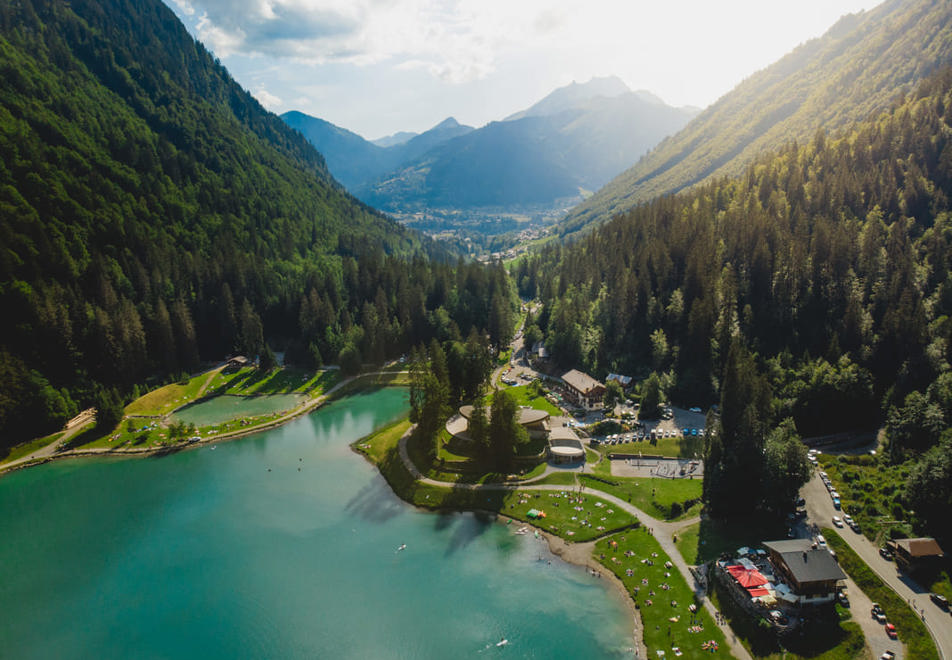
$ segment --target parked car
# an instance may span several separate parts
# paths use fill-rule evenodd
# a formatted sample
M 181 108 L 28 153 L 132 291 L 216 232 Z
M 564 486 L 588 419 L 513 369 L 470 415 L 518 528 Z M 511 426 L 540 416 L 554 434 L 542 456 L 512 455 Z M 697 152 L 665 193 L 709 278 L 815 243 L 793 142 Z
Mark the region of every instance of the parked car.
M 886 651 L 881 655 L 879 660 L 895 660 L 895 653 L 891 651 Z
M 843 522 L 847 525 L 852 526 L 854 523 L 853 518 L 848 514 L 847 514 L 843 516 Z
M 834 526 L 838 528 L 842 528 L 843 527 L 843 523 L 839 516 L 833 516 L 832 518 L 832 522 Z
M 887 560 L 892 560 L 893 556 L 892 552 L 886 547 L 882 547 L 878 550 L 881 557 Z
M 887 620 L 885 614 L 881 613 L 873 613 L 873 617 L 878 623 L 882 624 L 886 624 Z
M 945 596 L 935 593 L 930 593 L 930 599 L 940 607 L 947 610 L 949 607 L 949 603 Z
M 898 634 L 894 624 L 890 623 L 885 623 L 885 630 L 888 636 L 892 639 L 898 639 Z
M 819 547 L 826 548 L 826 541 L 824 536 L 819 534 L 815 537 L 816 542 Z
M 845 607 L 849 607 L 850 605 L 846 589 L 842 589 L 837 595 L 837 598 L 840 604 Z
M 835 497 L 834 499 L 833 497 L 833 502 L 834 508 L 838 510 L 841 509 L 841 502 L 839 498 Z

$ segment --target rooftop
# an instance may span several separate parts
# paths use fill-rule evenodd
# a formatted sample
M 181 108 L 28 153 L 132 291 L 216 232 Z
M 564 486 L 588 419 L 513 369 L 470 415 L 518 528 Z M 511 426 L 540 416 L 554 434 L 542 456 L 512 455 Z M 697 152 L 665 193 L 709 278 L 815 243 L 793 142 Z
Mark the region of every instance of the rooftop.
M 541 422 L 549 418 L 549 413 L 545 411 L 528 408 L 520 408 L 518 423 L 525 426 Z M 472 418 L 473 409 L 473 405 L 465 405 L 460 407 L 459 412 L 461 416 L 468 420 Z M 487 407 L 485 410 L 487 421 L 491 418 L 491 410 Z
M 944 555 L 943 551 L 934 538 L 924 537 L 925 538 L 899 539 L 894 540 L 895 544 L 911 557 L 940 557 Z
M 795 580 L 801 584 L 815 582 L 821 582 L 846 579 L 846 575 L 839 566 L 832 554 L 826 549 L 813 549 L 810 540 L 796 539 L 795 540 L 766 542 L 762 545 L 779 554 L 783 562 Z
M 587 393 L 592 391 L 599 387 L 603 387 L 601 383 L 589 375 L 574 369 L 560 376 L 564 382 L 578 391 L 583 393 Z

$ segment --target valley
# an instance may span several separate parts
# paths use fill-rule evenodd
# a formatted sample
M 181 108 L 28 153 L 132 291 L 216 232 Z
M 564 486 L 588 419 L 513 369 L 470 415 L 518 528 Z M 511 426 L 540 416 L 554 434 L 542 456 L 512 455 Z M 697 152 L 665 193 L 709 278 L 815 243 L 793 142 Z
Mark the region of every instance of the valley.
M 949 660 L 952 481 L 952 4 L 927 0 L 834 0 L 809 8 L 788 4 L 695 6 L 679 17 L 665 3 L 531 4 L 315 2 L 224 3 L 217 0 L 23 0 L 0 4 L 0 537 L 0 560 L 14 568 L 0 593 L 3 657 L 536 657 Z

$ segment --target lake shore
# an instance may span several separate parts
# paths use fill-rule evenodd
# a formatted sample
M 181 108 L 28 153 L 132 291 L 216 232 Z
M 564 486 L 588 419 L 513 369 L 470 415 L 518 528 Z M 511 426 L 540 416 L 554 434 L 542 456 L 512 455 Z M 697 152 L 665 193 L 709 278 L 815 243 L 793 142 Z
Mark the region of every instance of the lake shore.
M 230 441 L 279 427 L 301 416 L 312 412 L 341 394 L 350 394 L 345 388 L 353 388 L 363 379 L 404 373 L 389 371 L 375 371 L 343 379 L 326 392 L 304 402 L 299 406 L 278 418 L 256 425 L 206 436 L 195 442 L 181 442 L 170 445 L 156 445 L 144 447 L 80 447 L 52 453 L 32 460 L 28 457 L 0 466 L 0 477 L 19 470 L 63 459 L 89 457 L 123 456 L 128 457 L 160 456 L 203 447 L 213 444 Z M 191 401 L 179 407 L 191 405 L 195 401 Z
M 631 617 L 633 623 L 632 636 L 632 641 L 637 651 L 637 657 L 647 657 L 647 649 L 644 644 L 643 625 L 640 613 L 622 581 L 615 575 L 595 560 L 594 555 L 595 541 L 575 543 L 569 542 L 560 537 L 535 527 L 528 523 L 513 519 L 509 519 L 514 524 L 526 525 L 536 530 L 540 536 L 546 540 L 550 552 L 564 562 L 584 568 L 595 579 L 603 580 L 620 594 L 622 600 Z

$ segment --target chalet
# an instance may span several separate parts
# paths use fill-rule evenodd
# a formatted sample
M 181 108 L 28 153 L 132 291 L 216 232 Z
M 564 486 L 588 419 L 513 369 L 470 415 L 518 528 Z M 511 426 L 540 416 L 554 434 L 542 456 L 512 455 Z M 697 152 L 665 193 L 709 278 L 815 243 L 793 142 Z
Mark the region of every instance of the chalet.
M 240 355 L 229 358 L 225 364 L 225 369 L 239 369 L 251 365 L 251 361 L 247 357 Z
M 566 397 L 576 405 L 587 410 L 591 410 L 600 406 L 605 392 L 604 385 L 589 375 L 574 369 L 560 376 L 565 385 Z
M 814 547 L 810 540 L 805 539 L 764 542 L 764 547 L 768 550 L 770 561 L 776 571 L 789 583 L 790 589 L 777 589 L 778 597 L 802 605 L 811 605 L 831 602 L 835 599 L 839 582 L 847 577 L 832 554 L 826 549 Z
M 942 561 L 944 553 L 934 538 L 924 537 L 926 538 L 896 539 L 887 544 L 893 551 L 897 565 L 907 572 L 913 573 L 919 570 L 927 568 Z

